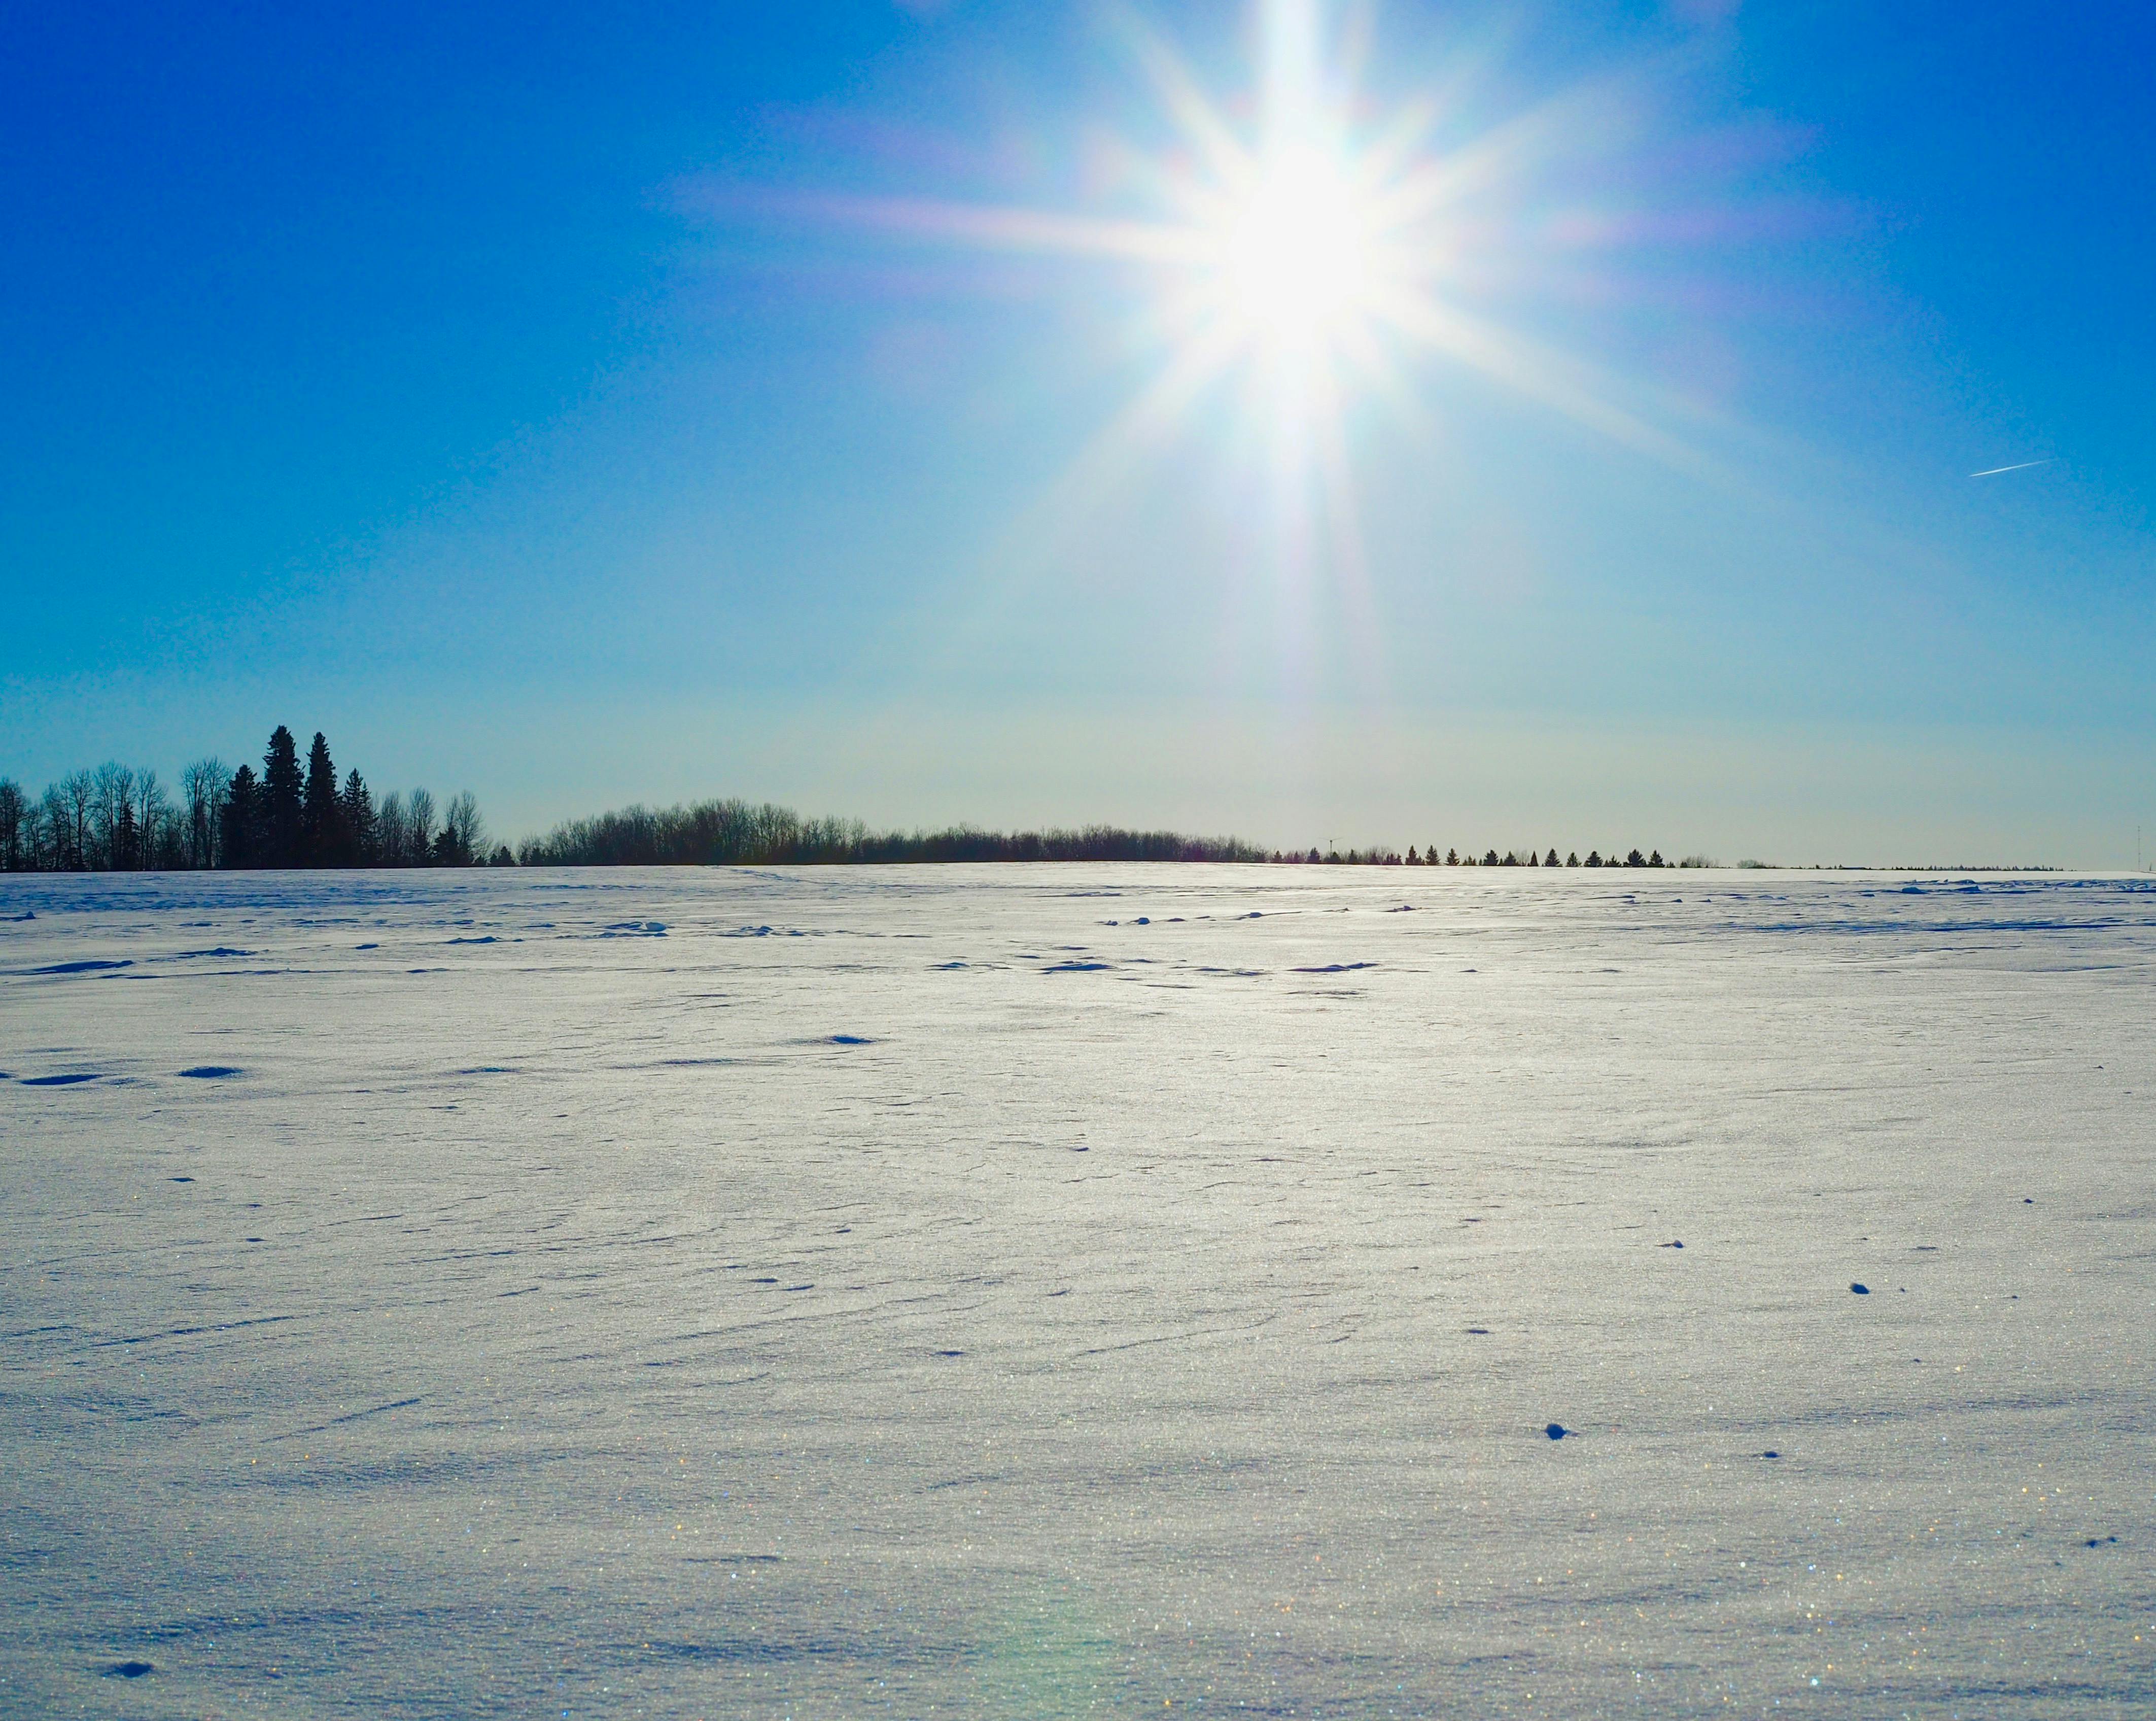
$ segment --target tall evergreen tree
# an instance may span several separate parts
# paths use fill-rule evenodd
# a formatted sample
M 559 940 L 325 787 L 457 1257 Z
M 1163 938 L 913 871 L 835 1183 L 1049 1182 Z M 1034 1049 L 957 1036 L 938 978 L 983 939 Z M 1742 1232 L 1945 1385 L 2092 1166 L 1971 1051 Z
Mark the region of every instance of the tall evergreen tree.
M 316 732 L 308 760 L 300 815 L 300 864 L 316 866 L 331 866 L 343 864 L 344 859 L 337 779 L 323 732 Z
M 253 768 L 244 763 L 234 773 L 220 813 L 219 863 L 226 868 L 247 869 L 262 866 L 262 799 Z
M 377 822 L 371 794 L 362 776 L 355 768 L 349 772 L 338 798 L 338 808 L 348 863 L 363 866 L 373 865 L 378 855 Z
M 121 799 L 113 820 L 109 841 L 108 866 L 116 871 L 137 871 L 142 865 L 141 835 L 131 799 Z
M 280 724 L 274 732 L 265 753 L 260 791 L 262 802 L 262 850 L 255 865 L 280 868 L 302 865 L 302 809 L 303 781 L 295 740 L 288 727 Z

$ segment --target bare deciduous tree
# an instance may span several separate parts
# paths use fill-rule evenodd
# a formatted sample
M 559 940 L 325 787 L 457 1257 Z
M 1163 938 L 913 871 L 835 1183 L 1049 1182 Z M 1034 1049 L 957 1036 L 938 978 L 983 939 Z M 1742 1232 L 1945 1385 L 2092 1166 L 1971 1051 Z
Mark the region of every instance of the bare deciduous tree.
M 176 863 L 171 803 L 166 789 L 155 768 L 141 766 L 133 772 L 133 820 L 136 829 L 136 851 L 133 864 L 142 870 L 162 869 Z
M 424 866 L 431 861 L 435 835 L 436 807 L 430 792 L 423 788 L 411 790 L 406 803 L 405 829 L 407 845 L 407 864 Z
M 197 868 L 211 868 L 219 864 L 218 835 L 224 805 L 228 798 L 230 773 L 218 758 L 213 757 L 195 761 L 183 768 L 181 779 L 185 804 L 185 844 L 187 866 Z
M 449 804 L 444 814 L 444 835 L 451 864 L 470 865 L 483 858 L 487 831 L 475 795 L 468 790 L 459 793 Z
M 92 862 L 92 817 L 97 800 L 97 782 L 92 773 L 79 769 L 69 773 L 48 790 L 48 798 L 54 802 L 64 870 L 89 871 Z
M 375 809 L 376 841 L 380 864 L 391 867 L 408 864 L 407 816 L 403 795 L 393 790 L 384 796 Z
M 135 836 L 133 809 L 134 772 L 116 761 L 108 761 L 98 767 L 91 778 L 92 788 L 86 864 L 94 870 L 126 870 L 137 864 L 130 850 Z
M 25 821 L 31 807 L 19 786 L 11 778 L 0 778 L 0 870 L 13 871 L 23 870 L 23 853 Z

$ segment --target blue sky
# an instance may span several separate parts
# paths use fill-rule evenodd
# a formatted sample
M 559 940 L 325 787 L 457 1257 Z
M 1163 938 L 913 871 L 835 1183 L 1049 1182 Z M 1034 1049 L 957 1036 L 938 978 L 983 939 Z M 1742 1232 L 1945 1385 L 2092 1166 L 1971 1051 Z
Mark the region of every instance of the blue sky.
M 1245 135 L 1264 32 L 1250 8 L 863 4 L 66 8 L 23 17 L 0 74 L 0 563 L 10 624 L 0 678 L 0 769 L 32 787 L 76 764 L 255 755 L 274 722 L 320 729 L 379 786 L 476 789 L 501 832 L 624 801 L 735 792 L 894 823 L 1113 820 L 1239 830 L 1263 840 L 1628 846 L 1783 858 L 2132 863 L 2137 824 L 2156 832 L 2149 502 L 2156 477 L 2156 125 L 2143 86 L 2156 18 L 2142 7 L 1384 6 L 1373 13 L 1350 129 L 1358 150 L 1406 105 L 1430 103 L 1414 160 L 1491 167 L 1444 234 L 1439 295 L 1533 355 L 1548 388 L 1389 335 L 1369 374 L 1342 383 L 1325 521 L 1296 539 L 1265 378 L 1238 359 L 1133 438 L 1111 432 L 1188 347 L 1156 270 L 1060 248 L 976 242 L 922 208 L 1153 219 L 1142 172 L 1185 153 L 1133 47 L 1136 15 Z M 1328 55 L 1358 27 L 1334 8 Z

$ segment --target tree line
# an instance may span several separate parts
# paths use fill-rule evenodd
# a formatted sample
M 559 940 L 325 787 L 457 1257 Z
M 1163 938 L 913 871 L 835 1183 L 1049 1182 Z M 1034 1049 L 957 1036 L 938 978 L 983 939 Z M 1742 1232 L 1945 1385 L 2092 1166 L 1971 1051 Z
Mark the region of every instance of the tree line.
M 54 871 L 463 866 L 511 859 L 506 848 L 490 849 L 476 798 L 464 791 L 439 809 L 426 789 L 388 793 L 377 802 L 357 768 L 339 779 L 325 735 L 317 732 L 303 766 L 291 730 L 280 724 L 270 737 L 259 773 L 249 763 L 232 770 L 214 757 L 195 761 L 181 773 L 176 797 L 153 768 L 128 768 L 115 762 L 66 774 L 33 800 L 11 778 L 0 778 L 0 870 Z
M 195 761 L 182 772 L 175 797 L 154 770 L 108 764 L 67 774 L 33 801 L 11 779 L 0 778 L 0 870 L 44 871 L 495 866 L 732 866 L 1112 861 L 1651 868 L 1712 865 L 1702 855 L 1666 863 L 1659 850 L 1626 855 L 1489 850 L 1481 856 L 1428 849 L 1272 852 L 1234 836 L 1204 838 L 1103 825 L 1004 834 L 963 825 L 932 831 L 873 831 L 858 819 L 805 818 L 783 806 L 726 798 L 654 809 L 640 805 L 566 821 L 511 850 L 490 843 L 475 797 L 464 791 L 439 809 L 426 789 L 375 797 L 357 768 L 338 777 L 325 735 L 317 732 L 303 763 L 292 731 L 280 724 L 271 735 L 259 773 L 250 763 L 232 770 L 214 757 Z
M 1434 845 L 1421 852 L 1411 845 L 1404 856 L 1394 850 L 1378 847 L 1367 851 L 1350 850 L 1344 855 L 1336 850 L 1322 855 L 1314 846 L 1306 855 L 1276 853 L 1271 859 L 1292 864 L 1329 864 L 1603 868 L 1709 867 L 1717 864 L 1702 855 L 1672 862 L 1665 860 L 1658 849 L 1644 856 L 1635 846 L 1620 860 L 1614 850 L 1608 858 L 1592 850 L 1584 862 L 1575 850 L 1561 861 L 1554 847 L 1543 855 L 1535 850 L 1512 850 L 1502 855 L 1492 847 L 1478 860 L 1471 852 L 1463 858 L 1455 849 L 1449 849 L 1440 859 Z
M 803 818 L 784 806 L 716 799 L 654 810 L 640 805 L 564 822 L 520 845 L 516 858 L 523 866 L 696 865 L 729 866 L 1071 861 L 1263 861 L 1269 857 L 1260 846 L 1231 837 L 1194 838 L 1172 832 L 1133 830 L 1104 825 L 1005 835 L 962 825 L 937 831 L 875 832 L 857 819 Z

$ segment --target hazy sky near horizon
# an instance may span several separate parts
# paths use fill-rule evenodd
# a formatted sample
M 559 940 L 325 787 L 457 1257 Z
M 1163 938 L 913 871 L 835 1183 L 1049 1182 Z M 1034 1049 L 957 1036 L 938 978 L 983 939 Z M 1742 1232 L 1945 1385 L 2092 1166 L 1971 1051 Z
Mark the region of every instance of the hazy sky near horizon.
M 627 800 L 736 793 L 893 823 L 1122 821 L 1239 831 L 1270 843 L 1632 844 L 1792 860 L 2133 861 L 2136 825 L 2156 833 L 2156 320 L 2154 13 L 2140 5 L 1390 5 L 1319 8 L 1313 90 L 1342 121 L 1317 172 L 1431 188 L 1410 227 L 1366 244 L 1314 201 L 1251 194 L 1316 224 L 1258 236 L 1220 188 L 1157 70 L 1177 66 L 1238 147 L 1276 164 L 1288 0 L 1223 4 L 413 5 L 360 8 L 89 4 L 21 14 L 0 77 L 0 551 L 9 626 L 0 672 L 0 769 L 32 789 L 76 764 L 257 756 L 272 724 L 321 730 L 380 788 L 475 789 L 503 834 Z M 1278 265 L 1299 286 L 1286 305 L 1250 287 Z

